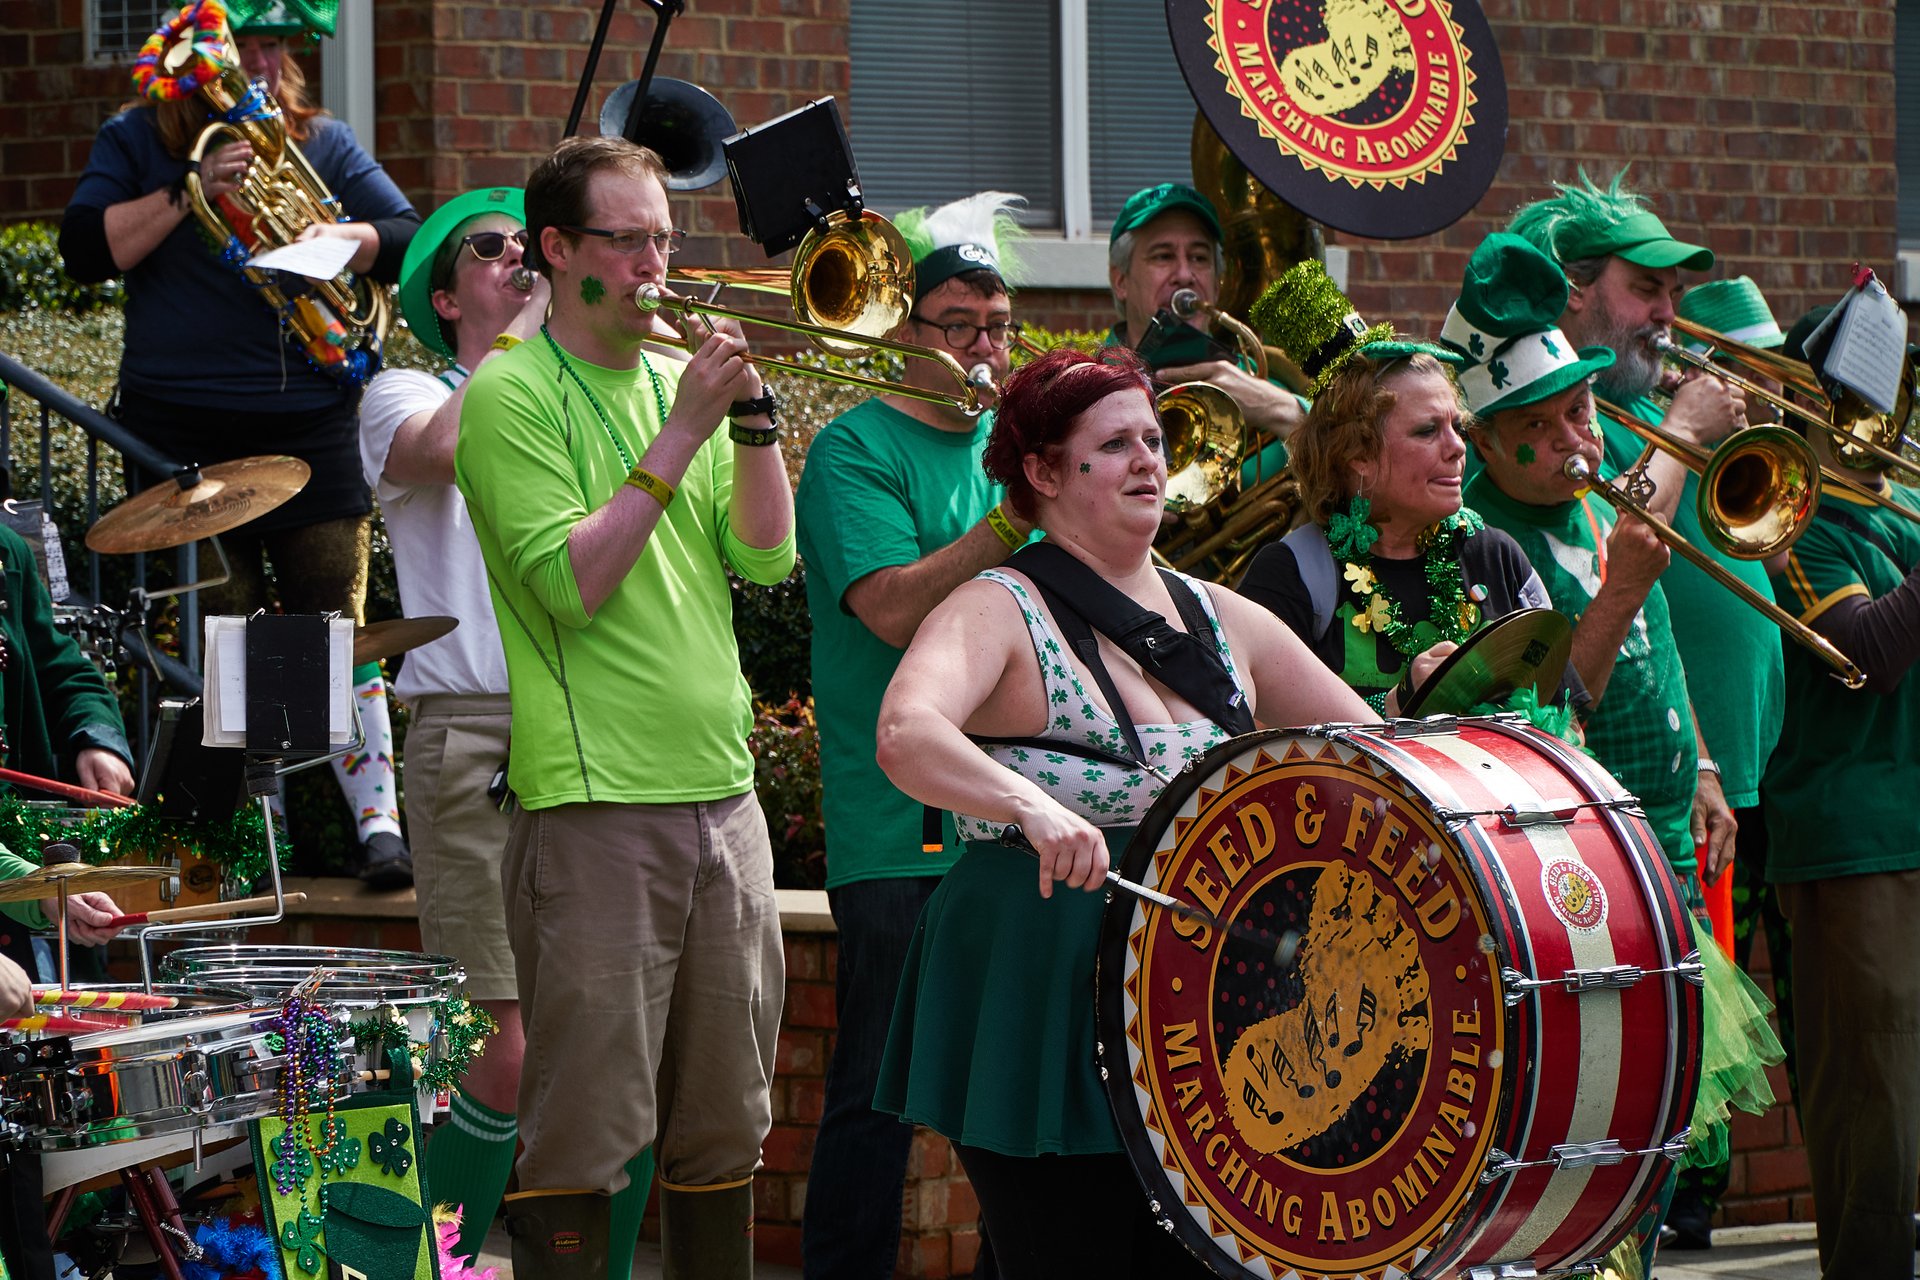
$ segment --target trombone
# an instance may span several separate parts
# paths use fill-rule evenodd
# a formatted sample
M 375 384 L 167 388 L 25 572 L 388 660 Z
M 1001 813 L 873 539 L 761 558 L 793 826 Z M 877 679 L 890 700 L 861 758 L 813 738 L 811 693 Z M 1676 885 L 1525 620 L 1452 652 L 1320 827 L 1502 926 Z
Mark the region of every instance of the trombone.
M 1903 371 L 1901 400 L 1893 416 L 1879 415 L 1849 395 L 1836 402 L 1816 380 L 1809 365 L 1732 339 L 1696 323 L 1676 317 L 1671 328 L 1710 345 L 1729 358 L 1829 407 L 1824 416 L 1714 362 L 1709 356 L 1689 350 L 1670 339 L 1655 339 L 1662 355 L 1715 377 L 1829 434 L 1840 460 L 1850 463 L 1857 459 L 1880 470 L 1898 470 L 1920 481 L 1920 465 L 1906 458 L 1887 445 L 1914 447 L 1917 443 L 1903 431 L 1906 408 L 1911 405 L 1912 365 Z M 1836 419 L 1843 407 L 1852 410 L 1845 422 Z
M 1747 604 L 1751 605 L 1795 640 L 1824 660 L 1848 688 L 1857 689 L 1864 686 L 1866 676 L 1842 651 L 1780 607 L 1751 589 L 1730 571 L 1687 540 L 1646 506 L 1633 481 L 1631 472 L 1613 482 L 1601 479 L 1583 456 L 1576 454 L 1565 461 L 1562 471 L 1570 480 L 1598 491 L 1609 503 L 1642 519 L 1671 550 L 1682 555 Z

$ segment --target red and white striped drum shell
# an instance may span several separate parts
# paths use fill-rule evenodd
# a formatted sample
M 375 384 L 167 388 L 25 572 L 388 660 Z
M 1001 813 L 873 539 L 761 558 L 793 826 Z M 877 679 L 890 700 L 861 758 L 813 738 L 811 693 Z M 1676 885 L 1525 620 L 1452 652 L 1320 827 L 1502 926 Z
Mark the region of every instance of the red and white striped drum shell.
M 1116 893 L 1105 917 L 1098 981 L 1101 1067 L 1127 1146 L 1158 1215 L 1221 1276 L 1286 1280 L 1543 1274 L 1600 1256 L 1626 1235 L 1672 1168 L 1698 1086 L 1702 993 L 1681 891 L 1634 801 L 1589 757 L 1513 717 L 1253 733 L 1215 748 L 1169 784 L 1129 848 L 1121 873 L 1234 922 L 1234 936 Z

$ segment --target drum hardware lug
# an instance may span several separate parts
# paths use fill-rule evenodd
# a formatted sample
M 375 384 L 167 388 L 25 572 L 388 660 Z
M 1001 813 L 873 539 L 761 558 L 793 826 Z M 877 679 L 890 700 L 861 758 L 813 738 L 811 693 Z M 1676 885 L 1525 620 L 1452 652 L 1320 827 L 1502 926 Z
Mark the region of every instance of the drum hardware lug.
M 1528 1161 L 1516 1159 L 1497 1149 L 1489 1151 L 1487 1167 L 1479 1181 L 1484 1185 L 1523 1170 L 1552 1166 L 1557 1171 L 1618 1165 L 1629 1159 L 1658 1156 L 1677 1161 L 1685 1152 L 1690 1131 L 1684 1129 L 1659 1146 L 1633 1150 L 1622 1149 L 1618 1139 L 1608 1138 L 1589 1143 L 1571 1143 L 1552 1146 L 1546 1158 Z
M 1514 805 L 1491 809 L 1467 810 L 1434 808 L 1435 817 L 1445 824 L 1454 825 L 1473 819 L 1490 817 L 1499 819 L 1502 826 L 1519 829 L 1540 825 L 1566 825 L 1573 822 L 1578 811 L 1582 809 L 1608 810 L 1641 813 L 1638 797 L 1622 795 L 1606 799 L 1548 801 L 1537 807 L 1521 809 Z
M 1493 1266 L 1477 1266 L 1469 1268 L 1465 1273 L 1465 1280 L 1538 1280 L 1541 1274 L 1530 1261 L 1518 1263 L 1504 1263 Z
M 214 1102 L 214 1095 L 211 1081 L 206 1069 L 207 1061 L 205 1052 L 190 1048 L 182 1056 L 182 1087 L 187 1110 L 194 1115 L 203 1118 L 211 1112 Z
M 1393 740 L 1423 736 L 1454 735 L 1458 734 L 1461 717 L 1454 715 L 1438 715 L 1419 719 L 1394 719 L 1387 723 L 1383 736 Z
M 1692 951 L 1678 964 L 1669 970 L 1696 987 L 1704 989 L 1706 980 L 1704 966 L 1700 958 L 1700 953 L 1697 949 Z
M 1570 994 L 1582 994 L 1593 991 L 1620 990 L 1632 987 L 1646 977 L 1672 974 L 1697 986 L 1704 986 L 1704 968 L 1696 951 L 1676 965 L 1650 969 L 1628 964 L 1566 970 L 1559 978 L 1532 978 L 1510 967 L 1502 967 L 1501 974 L 1505 1006 L 1512 1007 L 1537 991 L 1557 986 Z
M 92 1108 L 93 1096 L 91 1088 L 82 1087 L 63 1091 L 58 1098 L 58 1111 L 65 1123 L 81 1123 Z

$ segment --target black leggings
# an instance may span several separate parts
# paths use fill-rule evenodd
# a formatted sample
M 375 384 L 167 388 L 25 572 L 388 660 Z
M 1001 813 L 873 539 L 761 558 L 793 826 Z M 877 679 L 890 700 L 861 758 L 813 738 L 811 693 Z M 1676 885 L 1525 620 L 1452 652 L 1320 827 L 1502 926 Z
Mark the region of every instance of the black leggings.
M 1086 1276 L 1109 1280 L 1185 1280 L 1203 1280 L 1215 1274 L 1150 1217 L 1146 1196 L 1126 1156 L 1120 1154 L 1069 1156 L 1010 1157 L 979 1148 L 954 1144 L 982 1209 L 996 1267 L 1003 1280 L 1061 1280 L 1065 1277 Z

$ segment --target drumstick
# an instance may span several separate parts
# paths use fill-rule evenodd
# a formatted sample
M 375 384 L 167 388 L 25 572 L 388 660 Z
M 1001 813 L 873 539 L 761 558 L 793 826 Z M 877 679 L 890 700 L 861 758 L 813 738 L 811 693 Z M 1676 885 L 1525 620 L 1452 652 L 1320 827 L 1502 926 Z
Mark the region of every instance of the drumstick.
M 13 1031 L 44 1031 L 60 1034 L 72 1034 L 121 1029 L 124 1024 L 100 1020 L 65 1017 L 57 1014 L 36 1014 L 0 1021 L 0 1030 Z
M 62 990 L 52 987 L 36 987 L 33 994 L 35 1004 L 133 1012 L 172 1009 L 178 1005 L 177 997 L 126 991 Z
M 98 807 L 117 808 L 134 806 L 137 802 L 129 797 L 64 783 L 9 769 L 0 768 L 0 781 L 6 782 L 60 796 Z
M 113 916 L 102 927 L 116 928 L 130 925 L 149 924 L 219 918 L 273 907 L 277 900 L 269 894 L 245 899 L 161 909 Z M 306 901 L 305 892 L 289 892 L 284 895 L 284 904 L 291 906 Z
M 1259 933 L 1239 922 L 1230 922 L 1195 905 L 1159 892 L 1120 876 L 1109 867 L 1104 881 L 1107 885 L 1216 929 L 1226 937 L 1251 945 L 1268 954 L 1283 971 L 1291 968 L 1301 940 L 1297 931 L 1287 930 L 1277 938 Z M 1001 843 L 1039 857 L 1039 852 L 1025 836 L 1018 824 L 1008 824 L 1001 833 Z

